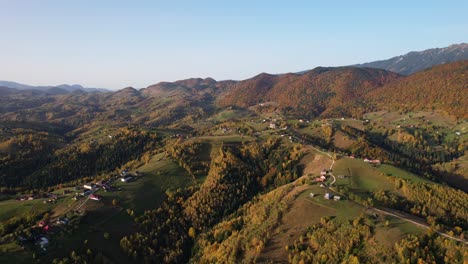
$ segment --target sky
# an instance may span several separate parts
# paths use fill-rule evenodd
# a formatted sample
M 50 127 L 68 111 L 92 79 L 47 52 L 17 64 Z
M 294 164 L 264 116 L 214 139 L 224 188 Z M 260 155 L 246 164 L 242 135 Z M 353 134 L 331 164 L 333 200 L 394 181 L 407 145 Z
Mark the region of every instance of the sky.
M 310 1 L 271 1 L 254 0 L 216 1 L 200 0 L 186 1 L 168 0 L 164 1 L 76 0 L 0 0 L 0 79 L 34 85 L 80 84 L 87 87 L 118 89 L 130 86 L 137 88 L 142 88 L 161 81 L 172 81 L 196 77 L 211 77 L 217 80 L 239 80 L 249 78 L 263 72 L 274 73 L 297 72 L 320 66 L 341 66 L 389 58 L 409 52 L 450 45 L 468 41 L 468 1 L 402 1 L 398 0 L 386 1 L 340 1 L 334 0 Z

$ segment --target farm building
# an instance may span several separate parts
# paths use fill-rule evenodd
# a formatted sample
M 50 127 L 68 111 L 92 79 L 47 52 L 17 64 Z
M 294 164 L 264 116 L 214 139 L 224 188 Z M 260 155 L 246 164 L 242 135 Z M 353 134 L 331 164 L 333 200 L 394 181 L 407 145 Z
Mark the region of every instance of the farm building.
M 84 184 L 83 187 L 84 189 L 88 189 L 91 190 L 95 188 L 96 186 L 96 184 L 92 183 L 86 183 L 88 184 Z
M 377 159 L 371 159 L 373 160 L 365 158 L 364 161 L 364 162 L 374 164 L 381 164 L 381 161 Z
M 121 181 L 126 183 L 132 180 L 134 178 L 130 176 L 128 177 L 123 177 L 122 176 Z
M 324 198 L 327 199 L 332 199 L 333 197 L 333 195 L 329 193 L 325 193 Z
M 69 223 L 71 221 L 67 218 L 60 218 L 62 217 L 58 218 L 56 223 L 60 225 L 63 224 L 65 225 Z
M 313 197 L 316 195 L 314 193 L 310 193 L 310 197 L 314 198 Z
M 336 201 L 341 200 L 341 197 L 339 196 L 333 196 L 333 199 Z

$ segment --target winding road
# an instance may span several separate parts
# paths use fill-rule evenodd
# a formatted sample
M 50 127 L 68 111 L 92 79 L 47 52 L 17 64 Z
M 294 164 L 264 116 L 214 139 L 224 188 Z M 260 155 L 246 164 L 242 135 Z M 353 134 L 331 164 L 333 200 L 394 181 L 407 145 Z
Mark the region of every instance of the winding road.
M 411 223 L 426 229 L 432 229 L 429 225 L 421 221 L 419 222 L 411 219 L 403 213 L 389 208 L 381 208 L 379 209 L 374 207 L 370 207 L 367 209 L 373 210 L 380 213 L 395 217 L 407 222 Z M 331 172 L 335 163 L 335 160 L 331 154 L 323 151 L 311 145 L 308 145 L 315 150 L 330 157 L 332 162 L 329 168 L 330 171 L 329 174 L 333 179 L 330 185 L 329 189 L 341 195 L 343 195 L 332 187 L 331 187 L 336 181 L 336 179 L 332 172 Z M 458 242 L 464 243 L 466 246 L 468 243 L 467 241 L 461 238 L 454 237 L 446 233 L 439 231 L 435 231 L 440 235 L 446 238 L 454 240 Z M 417 217 L 411 215 L 411 218 L 416 219 Z

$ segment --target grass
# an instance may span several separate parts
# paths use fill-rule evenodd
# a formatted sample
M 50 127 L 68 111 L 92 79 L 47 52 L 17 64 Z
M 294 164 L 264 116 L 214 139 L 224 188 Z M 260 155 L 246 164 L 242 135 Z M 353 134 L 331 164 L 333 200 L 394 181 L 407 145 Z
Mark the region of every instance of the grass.
M 192 184 L 196 184 L 190 176 L 182 168 L 172 161 L 162 159 L 164 154 L 158 154 L 151 159 L 149 163 L 136 170 L 143 172 L 143 176 L 133 181 L 126 183 L 119 181 L 115 182 L 114 187 L 121 189 L 111 192 L 107 192 L 99 191 L 99 195 L 103 197 L 101 202 L 89 200 L 84 207 L 88 212 L 72 234 L 62 234 L 55 238 L 56 246 L 43 258 L 47 261 L 57 257 L 67 257 L 73 249 L 78 252 L 83 252 L 88 248 L 95 252 L 101 252 L 110 259 L 113 263 L 127 263 L 131 260 L 120 250 L 120 242 L 121 238 L 136 231 L 132 218 L 128 214 L 126 209 L 132 209 L 135 215 L 138 215 L 149 209 L 156 209 L 164 199 L 166 190 L 187 186 Z M 114 198 L 117 202 L 117 206 L 111 205 Z M 106 239 L 104 236 L 104 233 L 108 233 L 110 238 Z
M 25 251 L 15 243 L 14 242 L 0 245 L 0 263 L 13 263 L 17 264 L 28 263 L 33 263 L 34 261 L 32 257 L 32 254 Z
M 393 185 L 391 183 L 379 169 L 368 164 L 359 159 L 343 158 L 338 160 L 335 164 L 334 175 L 345 175 L 350 176 L 349 169 L 352 175 L 351 175 L 350 179 L 337 179 L 336 185 L 350 185 L 351 188 L 361 191 L 389 190 L 393 189 Z
M 230 109 L 219 112 L 212 117 L 208 120 L 222 122 L 228 120 L 234 119 L 237 118 L 244 118 L 246 114 L 245 111 L 234 109 L 228 110 Z
M 13 200 L 8 200 L 0 202 L 0 223 L 16 216 L 20 217 L 21 216 L 31 212 L 44 212 L 52 209 L 58 204 L 44 204 L 43 201 L 47 199 L 39 199 L 23 201 L 18 201 L 11 199 Z M 58 201 L 60 202 L 64 199 Z
M 401 178 L 407 180 L 409 180 L 415 183 L 430 183 L 432 182 L 424 178 L 417 176 L 417 175 L 407 171 L 391 165 L 387 164 L 383 164 L 378 167 L 378 170 L 389 176 L 393 176 Z
M 391 216 L 384 216 L 377 224 L 374 230 L 376 239 L 379 244 L 385 245 L 393 247 L 395 243 L 399 241 L 403 238 L 408 234 L 412 234 L 419 235 L 425 233 L 427 230 L 416 225 L 395 217 Z M 388 220 L 388 226 L 383 225 Z
M 137 169 L 145 174 L 133 182 L 125 183 L 116 180 L 115 187 L 122 189 L 112 192 L 99 191 L 99 195 L 104 199 L 100 202 L 89 200 L 83 208 L 88 212 L 77 227 L 71 234 L 59 232 L 51 237 L 51 249 L 44 255 L 40 256 L 41 261 L 50 261 L 57 257 L 68 257 L 71 251 L 82 252 L 89 248 L 96 252 L 101 252 L 116 263 L 126 263 L 130 260 L 120 251 L 120 239 L 124 236 L 136 231 L 132 218 L 127 214 L 126 209 L 132 209 L 136 215 L 143 213 L 145 210 L 157 208 L 165 197 L 166 190 L 196 184 L 186 171 L 171 160 L 162 160 L 162 153 L 152 158 L 149 163 Z M 0 221 L 6 220 L 13 216 L 17 216 L 33 210 L 40 211 L 52 210 L 56 207 L 66 205 L 65 201 L 75 202 L 68 198 L 61 199 L 57 204 L 43 204 L 43 198 L 30 201 L 23 201 L 9 200 L 0 202 Z M 12 263 L 18 263 L 31 262 L 31 255 L 14 243 L 0 245 L 0 263 L 10 263 L 2 260 L 4 251 L 8 256 L 13 254 L 17 255 Z M 109 233 L 109 239 L 104 239 L 104 233 Z M 117 202 L 117 206 L 111 205 L 114 198 Z M 84 241 L 88 241 L 85 246 Z
M 131 218 L 125 211 L 117 207 L 112 207 L 104 206 L 89 212 L 82 220 L 78 226 L 78 229 L 74 230 L 72 234 L 60 234 L 53 239 L 54 246 L 47 255 L 45 255 L 43 261 L 49 261 L 57 257 L 67 257 L 72 250 L 79 252 L 85 252 L 88 248 L 95 252 L 100 252 L 111 259 L 112 263 L 127 263 L 129 260 L 125 254 L 120 251 L 120 239 L 124 236 L 134 231 L 133 222 Z M 104 233 L 109 233 L 109 239 L 104 238 Z
M 195 183 L 185 170 L 171 160 L 158 160 L 162 158 L 162 153 L 154 157 L 149 163 L 137 169 L 139 171 L 143 172 L 144 176 L 128 183 L 117 181 L 114 187 L 121 188 L 121 191 L 110 192 L 102 194 L 105 199 L 111 200 L 116 199 L 119 206 L 133 210 L 136 214 L 140 214 L 149 209 L 153 209 L 158 207 L 164 198 L 166 190 L 175 189 L 187 186 Z
M 333 216 L 339 221 L 343 221 L 350 220 L 354 219 L 359 216 L 364 212 L 364 207 L 349 200 L 343 199 L 345 200 L 336 201 L 332 199 L 328 200 L 323 197 L 327 190 L 315 185 L 303 192 L 300 197 L 302 197 L 308 200 L 325 208 L 334 210 Z M 308 195 L 312 192 L 316 195 L 313 198 Z M 328 216 L 329 214 L 320 215 L 320 211 L 317 211 L 321 218 L 323 216 Z

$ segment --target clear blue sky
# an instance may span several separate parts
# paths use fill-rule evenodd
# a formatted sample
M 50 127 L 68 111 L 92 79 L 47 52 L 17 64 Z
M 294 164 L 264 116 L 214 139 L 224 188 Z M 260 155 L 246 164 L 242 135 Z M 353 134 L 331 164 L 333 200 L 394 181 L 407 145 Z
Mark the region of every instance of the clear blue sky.
M 384 59 L 416 50 L 447 46 L 455 43 L 468 42 L 468 1 L 376 1 L 335 1 L 331 0 L 313 1 L 242 1 L 206 1 L 202 0 L 182 1 L 55 0 L 0 0 L 0 79 L 35 85 L 50 85 L 79 83 L 88 87 L 122 88 L 128 86 L 140 88 L 162 81 L 171 81 L 193 77 L 212 77 L 218 80 L 229 79 L 244 79 L 262 72 L 276 73 L 300 71 L 318 66 L 339 66 Z

